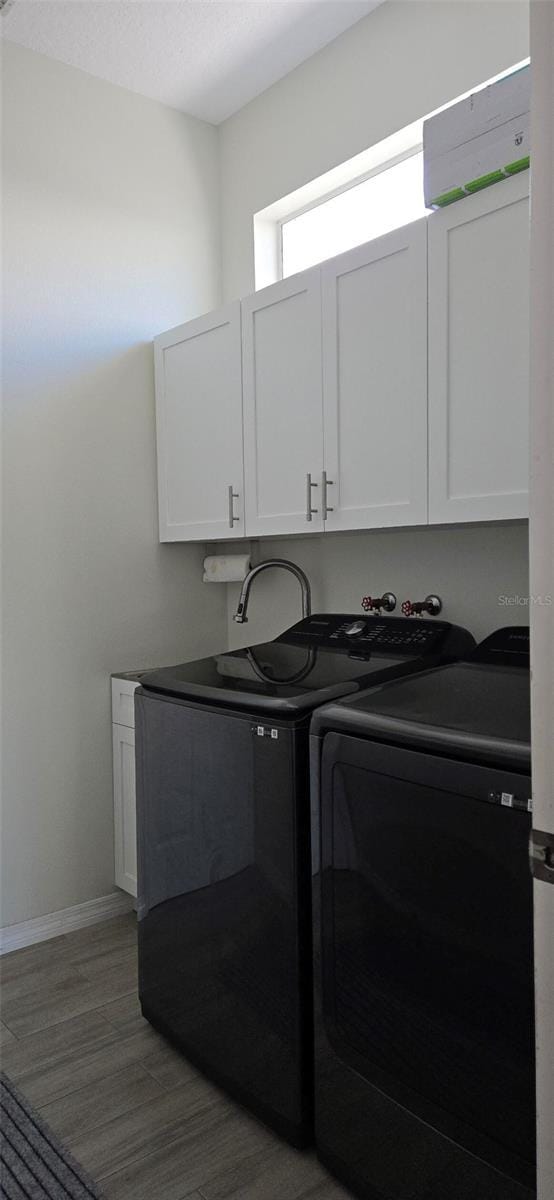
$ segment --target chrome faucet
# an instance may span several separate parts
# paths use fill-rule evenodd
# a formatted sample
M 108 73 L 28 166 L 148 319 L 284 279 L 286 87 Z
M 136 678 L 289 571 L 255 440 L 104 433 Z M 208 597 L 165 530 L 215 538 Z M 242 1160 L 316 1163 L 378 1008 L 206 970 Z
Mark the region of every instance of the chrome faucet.
M 255 577 L 261 572 L 269 568 L 278 567 L 285 569 L 294 574 L 300 583 L 302 594 L 302 614 L 304 618 L 311 615 L 311 591 L 308 579 L 303 570 L 291 561 L 278 559 L 270 559 L 261 562 L 250 570 L 243 582 L 237 609 L 233 619 L 238 623 L 247 622 L 247 610 L 251 585 Z

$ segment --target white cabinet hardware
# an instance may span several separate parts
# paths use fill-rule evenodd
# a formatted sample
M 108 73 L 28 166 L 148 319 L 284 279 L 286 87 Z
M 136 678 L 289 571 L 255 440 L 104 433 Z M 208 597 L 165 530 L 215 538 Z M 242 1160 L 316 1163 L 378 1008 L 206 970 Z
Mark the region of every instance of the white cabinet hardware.
M 312 481 L 311 473 L 307 473 L 306 478 L 306 520 L 311 523 L 314 517 L 312 516 L 318 513 L 318 509 L 316 507 L 312 507 L 312 489 L 318 487 L 318 484 Z
M 239 498 L 239 494 L 233 490 L 233 485 L 229 485 L 228 488 L 229 528 L 233 531 L 235 523 L 240 523 L 240 518 L 234 515 L 234 500 Z
M 334 511 L 333 507 L 328 504 L 328 487 L 333 486 L 335 481 L 328 479 L 325 469 L 322 473 L 322 486 L 323 508 L 323 516 L 326 521 L 328 513 L 332 513 Z

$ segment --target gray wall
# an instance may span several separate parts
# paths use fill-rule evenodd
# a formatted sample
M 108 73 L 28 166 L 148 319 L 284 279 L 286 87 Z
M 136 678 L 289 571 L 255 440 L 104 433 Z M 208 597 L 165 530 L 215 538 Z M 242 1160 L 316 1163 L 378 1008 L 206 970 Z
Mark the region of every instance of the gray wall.
M 220 647 L 225 638 L 224 595 L 201 585 L 202 546 L 160 546 L 157 539 L 152 335 L 219 303 L 219 262 L 217 134 L 214 128 L 44 57 L 4 43 L 4 149 L 4 639 L 3 926 L 101 896 L 113 890 L 113 838 L 109 672 L 172 661 Z

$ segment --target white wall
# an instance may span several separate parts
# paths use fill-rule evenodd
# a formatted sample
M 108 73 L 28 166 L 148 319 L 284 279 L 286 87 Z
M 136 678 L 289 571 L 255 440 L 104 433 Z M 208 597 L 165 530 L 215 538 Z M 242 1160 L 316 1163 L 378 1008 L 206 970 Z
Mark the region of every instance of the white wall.
M 220 647 L 224 638 L 224 590 L 201 587 L 202 547 L 159 545 L 156 526 L 153 369 L 150 341 L 154 334 L 219 303 L 218 185 L 217 134 L 212 127 L 17 46 L 4 44 L 4 328 L 4 671 L 3 904 L 1 924 L 17 922 L 111 892 L 113 869 L 109 672 L 166 662 Z
M 207 125 L 11 44 L 4 43 L 5 335 L 4 665 L 3 924 L 17 922 L 106 893 L 112 888 L 111 770 L 108 672 L 182 658 L 222 646 L 235 590 L 200 585 L 202 547 L 158 545 L 156 528 L 151 335 L 219 303 L 218 186 L 222 197 L 222 253 L 225 299 L 253 289 L 252 213 L 527 54 L 526 3 L 388 2 L 229 120 L 217 132 Z M 497 593 L 524 594 L 527 588 L 525 525 L 461 530 L 454 554 L 451 531 L 394 531 L 261 543 L 258 556 L 290 555 L 308 567 L 320 607 L 355 608 L 362 593 L 387 585 L 405 595 L 432 586 L 445 595 L 447 616 L 465 621 L 479 634 L 508 618 L 525 620 L 525 610 L 496 608 Z M 266 637 L 296 620 L 299 608 L 293 580 L 257 582 L 250 625 L 230 625 L 232 642 Z M 488 576 L 485 602 L 477 590 Z
M 528 6 L 525 0 L 389 0 L 220 126 L 224 289 L 226 300 L 254 291 L 253 214 L 528 55 Z
M 529 614 L 525 602 L 528 592 L 528 534 L 526 521 L 486 525 L 373 531 L 266 540 L 252 544 L 254 562 L 269 557 L 290 558 L 306 571 L 312 586 L 313 611 L 362 612 L 360 605 L 363 595 L 378 595 L 387 590 L 394 591 L 398 598 L 397 616 L 403 599 L 421 600 L 430 592 L 440 594 L 444 605 L 443 618 L 466 626 L 479 640 L 500 625 L 527 623 Z M 299 585 L 291 574 L 276 570 L 257 578 L 252 586 L 247 625 L 233 623 L 240 588 L 229 584 L 229 639 L 233 646 L 257 643 L 278 634 L 301 617 Z
M 528 6 L 525 2 L 436 0 L 388 1 L 220 126 L 224 295 L 228 299 L 254 291 L 253 214 L 327 171 L 523 58 L 529 54 Z M 314 599 L 319 608 L 357 611 L 361 595 L 387 587 L 404 596 L 421 598 L 431 589 L 444 595 L 446 618 L 465 623 L 479 638 L 503 623 L 524 623 L 529 617 L 523 606 L 503 607 L 496 601 L 499 594 L 528 595 L 527 528 L 525 522 L 506 525 L 439 530 L 384 531 L 260 542 L 256 549 L 257 560 L 277 553 L 305 565 L 314 586 Z M 299 617 L 299 604 L 293 579 L 283 573 L 255 582 L 251 624 L 241 627 L 231 623 L 238 589 L 229 587 L 229 637 L 233 646 L 280 631 Z

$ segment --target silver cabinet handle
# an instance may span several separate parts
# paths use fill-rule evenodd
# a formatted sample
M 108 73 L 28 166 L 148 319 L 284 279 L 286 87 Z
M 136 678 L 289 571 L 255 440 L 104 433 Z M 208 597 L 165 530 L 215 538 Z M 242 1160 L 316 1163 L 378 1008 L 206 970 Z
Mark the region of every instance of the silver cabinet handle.
M 334 511 L 333 507 L 329 506 L 327 503 L 327 490 L 329 486 L 333 486 L 333 480 L 328 479 L 325 469 L 322 473 L 322 488 L 323 510 L 323 518 L 325 519 L 328 513 Z
M 229 527 L 233 529 L 234 523 L 239 522 L 240 518 L 234 515 L 234 499 L 238 498 L 239 494 L 233 491 L 233 485 L 228 485 L 228 500 L 229 522 Z
M 318 487 L 317 483 L 312 482 L 312 478 L 310 473 L 307 473 L 306 478 L 306 519 L 308 522 L 312 522 L 312 516 L 318 512 L 317 508 L 312 507 L 312 496 L 311 489 Z

